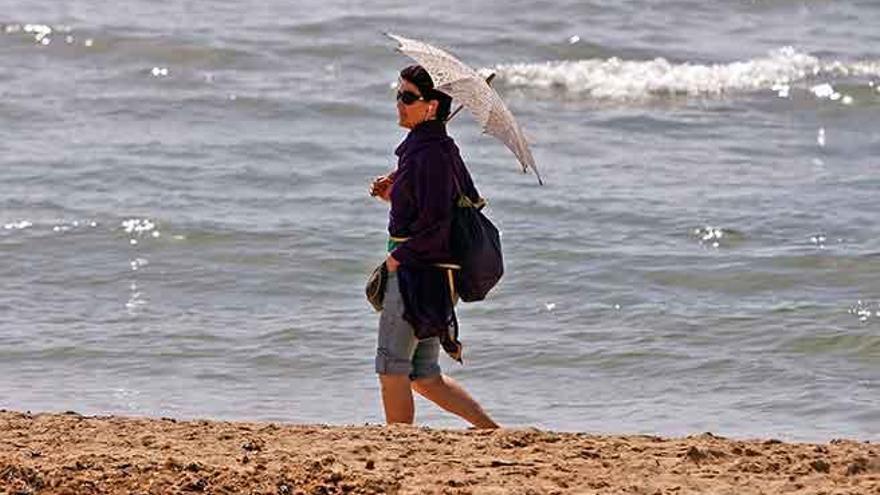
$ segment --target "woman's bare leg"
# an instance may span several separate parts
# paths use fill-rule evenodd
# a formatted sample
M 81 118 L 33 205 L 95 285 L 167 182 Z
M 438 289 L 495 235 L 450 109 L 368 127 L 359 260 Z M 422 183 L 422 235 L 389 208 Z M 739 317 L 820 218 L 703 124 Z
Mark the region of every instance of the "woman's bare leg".
M 442 374 L 436 376 L 414 380 L 411 387 L 424 397 L 433 402 L 445 410 L 453 413 L 463 418 L 477 428 L 499 428 L 498 424 L 493 421 L 476 401 L 452 378 Z
M 414 405 L 410 379 L 408 375 L 402 374 L 379 374 L 382 393 L 382 398 L 386 420 L 387 424 L 398 423 L 412 424 L 414 420 Z

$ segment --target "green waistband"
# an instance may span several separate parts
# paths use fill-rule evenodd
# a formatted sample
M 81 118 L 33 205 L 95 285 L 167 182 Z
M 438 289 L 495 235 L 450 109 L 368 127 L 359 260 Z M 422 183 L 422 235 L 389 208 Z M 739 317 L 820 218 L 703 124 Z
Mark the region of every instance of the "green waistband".
M 388 240 L 387 245 L 388 252 L 390 252 L 408 240 L 409 240 L 409 237 L 401 237 L 389 236 Z

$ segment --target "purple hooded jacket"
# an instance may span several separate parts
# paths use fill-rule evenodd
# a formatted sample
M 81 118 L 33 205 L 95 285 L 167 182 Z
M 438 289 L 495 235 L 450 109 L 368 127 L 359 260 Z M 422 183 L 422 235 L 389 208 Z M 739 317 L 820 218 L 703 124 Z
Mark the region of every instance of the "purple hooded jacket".
M 480 197 L 452 138 L 447 135 L 444 122 L 434 120 L 425 122 L 413 128 L 395 152 L 399 159 L 390 195 L 391 203 L 388 231 L 393 238 L 407 238 L 390 253 L 400 263 L 398 278 L 405 308 L 404 317 L 414 327 L 417 338 L 439 337 L 445 351 L 460 362 L 461 345 L 458 339 L 458 325 L 454 310 L 447 269 L 435 265 L 455 263 L 450 250 L 450 238 L 453 209 L 459 190 L 476 202 Z

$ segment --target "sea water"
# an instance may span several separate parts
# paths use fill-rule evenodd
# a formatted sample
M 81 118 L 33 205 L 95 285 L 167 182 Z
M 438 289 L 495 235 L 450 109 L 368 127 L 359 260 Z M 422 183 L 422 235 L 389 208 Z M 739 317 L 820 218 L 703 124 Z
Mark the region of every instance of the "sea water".
M 441 45 L 485 73 L 496 72 L 495 85 L 525 130 L 546 186 L 519 172 L 513 155 L 464 115 L 449 124 L 504 241 L 507 274 L 486 302 L 459 306 L 466 363 L 441 362 L 504 425 L 596 432 L 679 435 L 709 431 L 730 436 L 817 440 L 844 437 L 880 441 L 880 23 L 878 2 L 757 1 L 351 2 L 338 1 L 44 2 L 12 2 L 0 3 L 0 407 L 20 410 L 354 424 L 383 421 L 373 366 L 377 319 L 362 295 L 367 274 L 384 256 L 387 205 L 367 196 L 369 181 L 395 167 L 394 148 L 406 134 L 397 126 L 393 88 L 398 70 L 410 62 L 382 32 L 389 31 Z M 461 427 L 464 423 L 420 400 L 416 421 L 437 427 Z

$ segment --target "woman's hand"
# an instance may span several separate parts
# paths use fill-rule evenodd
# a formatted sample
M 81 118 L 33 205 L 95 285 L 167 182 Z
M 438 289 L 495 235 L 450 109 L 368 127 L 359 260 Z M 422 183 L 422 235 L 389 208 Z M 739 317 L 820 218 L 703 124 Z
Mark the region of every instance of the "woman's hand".
M 399 266 L 400 266 L 400 262 L 396 260 L 393 256 L 389 254 L 386 258 L 385 264 L 389 272 L 396 272 Z
M 371 184 L 370 191 L 370 195 L 381 199 L 385 201 L 390 201 L 390 191 L 394 181 L 393 174 L 386 175 L 375 178 Z

